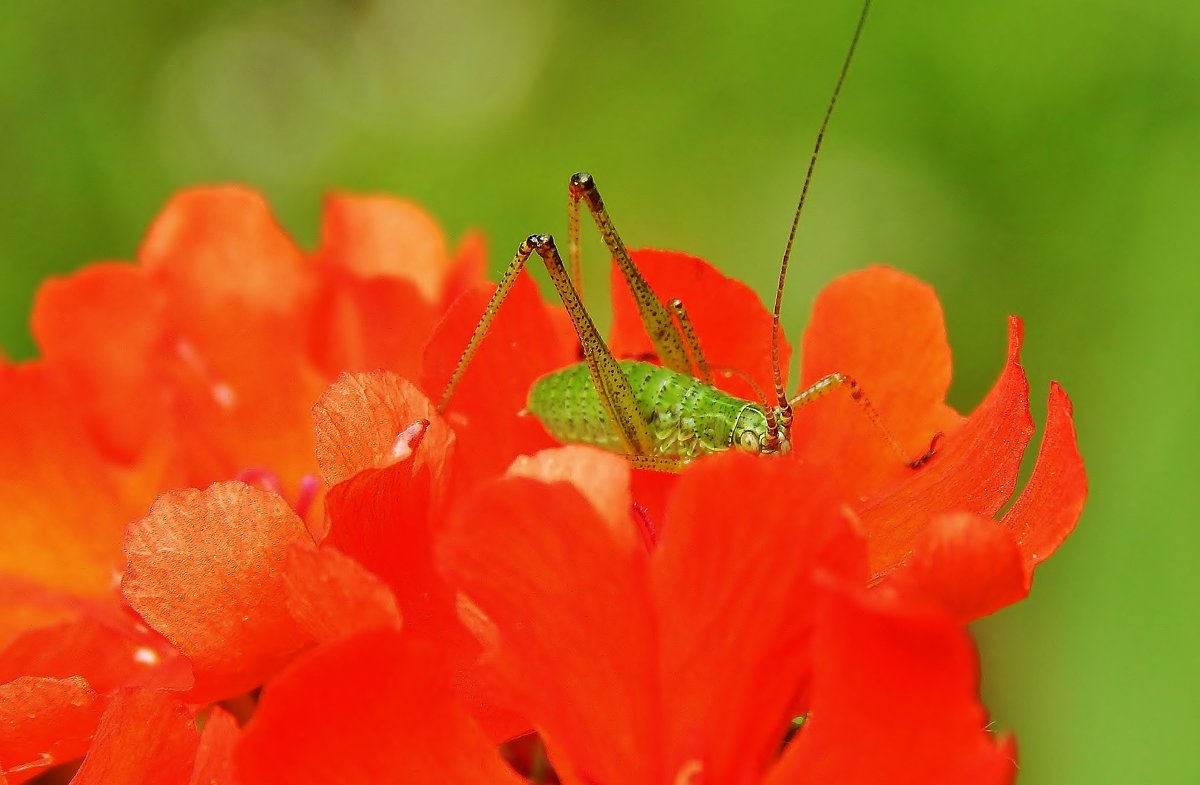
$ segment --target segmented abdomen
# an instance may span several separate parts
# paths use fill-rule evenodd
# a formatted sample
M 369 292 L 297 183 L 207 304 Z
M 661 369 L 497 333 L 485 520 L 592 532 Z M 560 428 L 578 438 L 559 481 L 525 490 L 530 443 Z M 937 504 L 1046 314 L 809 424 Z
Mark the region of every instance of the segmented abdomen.
M 639 416 L 647 423 L 652 442 L 651 454 L 688 458 L 729 448 L 734 427 L 742 416 L 742 426 L 764 418 L 760 406 L 727 394 L 692 377 L 644 362 L 625 360 L 620 365 L 633 391 Z M 603 407 L 586 364 L 580 363 L 540 378 L 530 391 L 527 409 L 540 420 L 550 434 L 564 443 L 583 443 L 620 453 L 628 452 Z

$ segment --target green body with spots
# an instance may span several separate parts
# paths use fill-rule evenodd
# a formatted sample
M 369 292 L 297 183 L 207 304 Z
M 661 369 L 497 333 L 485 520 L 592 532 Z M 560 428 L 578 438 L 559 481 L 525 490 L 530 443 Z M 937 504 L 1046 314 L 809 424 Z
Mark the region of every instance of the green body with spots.
M 619 364 L 631 387 L 637 403 L 637 414 L 647 423 L 652 443 L 649 454 L 685 460 L 734 447 L 748 430 L 755 435 L 755 442 L 765 439 L 768 430 L 765 412 L 758 404 L 734 397 L 693 377 L 645 362 L 624 360 Z M 604 409 L 587 365 L 580 363 L 542 377 L 533 384 L 526 409 L 539 419 L 549 433 L 563 443 L 585 443 L 618 453 L 626 453 L 627 449 Z

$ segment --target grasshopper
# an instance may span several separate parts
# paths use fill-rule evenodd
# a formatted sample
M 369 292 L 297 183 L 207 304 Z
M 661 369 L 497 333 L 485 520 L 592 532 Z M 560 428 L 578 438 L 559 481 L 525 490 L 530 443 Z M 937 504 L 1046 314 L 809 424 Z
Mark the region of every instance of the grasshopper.
M 581 345 L 582 362 L 539 378 L 529 392 L 527 411 L 539 419 L 550 435 L 563 442 L 589 444 L 624 455 L 635 468 L 675 473 L 699 456 L 734 449 L 768 456 L 790 450 L 793 411 L 838 388 L 846 390 L 904 463 L 915 469 L 933 457 L 937 436 L 926 453 L 910 460 L 885 425 L 856 380 L 843 373 L 831 373 L 790 398 L 785 391 L 779 357 L 780 314 L 785 280 L 794 239 L 825 134 L 869 12 L 870 0 L 865 1 L 813 148 L 781 262 L 773 311 L 771 339 L 774 403 L 741 399 L 717 388 L 684 303 L 677 299 L 664 305 L 634 264 L 589 173 L 575 173 L 568 182 L 569 273 L 551 235 L 531 235 L 519 245 L 446 385 L 437 408 L 444 413 L 456 387 L 508 293 L 533 254 L 541 258 L 573 324 Z M 585 206 L 629 287 L 661 366 L 640 359 L 615 359 L 594 324 L 579 295 L 581 276 L 580 228 L 581 204 Z

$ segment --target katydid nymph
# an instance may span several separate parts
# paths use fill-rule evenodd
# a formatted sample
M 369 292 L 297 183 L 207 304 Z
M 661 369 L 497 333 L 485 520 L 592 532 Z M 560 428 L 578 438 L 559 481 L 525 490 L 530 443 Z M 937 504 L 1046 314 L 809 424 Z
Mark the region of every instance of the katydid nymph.
M 535 254 L 543 260 L 579 338 L 583 361 L 538 379 L 531 388 L 526 409 L 560 442 L 589 444 L 626 456 L 634 467 L 659 471 L 678 471 L 698 456 L 733 449 L 769 456 L 790 450 L 793 411 L 838 388 L 846 390 L 902 461 L 915 469 L 930 459 L 935 445 L 915 460 L 906 456 L 856 381 L 843 373 L 830 373 L 792 397 L 786 396 L 780 362 L 779 333 L 783 289 L 793 243 L 822 142 L 871 5 L 865 1 L 816 139 L 782 258 L 773 310 L 771 341 L 774 402 L 741 399 L 717 388 L 684 303 L 679 300 L 661 301 L 638 270 L 615 227 L 591 175 L 581 172 L 570 177 L 568 192 L 569 273 L 551 235 L 532 235 L 522 242 L 503 275 L 444 390 L 438 408 L 444 413 L 457 385 L 505 299 L 530 257 Z M 580 203 L 587 208 L 629 288 L 661 366 L 638 359 L 615 359 L 580 299 Z

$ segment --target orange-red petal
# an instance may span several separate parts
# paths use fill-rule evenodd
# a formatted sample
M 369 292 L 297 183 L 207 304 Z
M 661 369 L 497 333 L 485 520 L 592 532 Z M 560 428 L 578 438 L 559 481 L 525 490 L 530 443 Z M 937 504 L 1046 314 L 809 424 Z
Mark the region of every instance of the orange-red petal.
M 213 706 L 206 716 L 197 751 L 189 785 L 238 785 L 238 780 L 235 774 L 233 755 L 240 736 L 240 730 L 234 717 L 218 706 Z
M 5 479 L 0 485 L 0 541 L 0 574 L 68 594 L 95 597 L 110 596 L 122 563 L 120 540 L 125 524 L 143 511 L 139 497 L 149 491 L 143 477 L 118 473 L 95 447 L 70 400 L 53 379 L 45 363 L 12 367 L 0 363 L 0 473 Z
M 583 781 L 645 785 L 663 781 L 658 704 L 659 680 L 647 554 L 635 537 L 619 537 L 577 490 L 566 483 L 545 484 L 525 478 L 507 478 L 484 485 L 456 507 L 444 544 L 443 561 L 456 583 L 497 628 L 499 647 L 494 654 L 497 673 L 514 705 L 522 707 L 547 740 L 558 771 Z
M 77 758 L 86 751 L 104 708 L 103 702 L 83 678 L 73 677 L 63 679 L 24 676 L 0 685 L 0 774 L 7 775 L 7 781 L 16 785 L 57 764 Z
M 365 371 L 386 368 L 412 378 L 419 378 L 424 348 L 439 315 L 434 304 L 425 299 L 411 281 L 382 277 L 360 278 L 337 268 L 326 268 L 313 307 L 313 317 L 310 329 L 310 351 L 314 362 L 329 379 L 344 371 Z
M 938 606 L 962 624 L 989 614 L 1022 598 L 1027 592 L 1026 574 L 1018 546 L 1013 536 L 994 520 L 965 512 L 936 515 L 914 542 L 913 552 L 905 565 L 890 576 L 885 585 L 899 592 L 907 599 L 927 602 Z
M 105 693 L 122 686 L 151 686 L 163 688 L 186 689 L 192 682 L 190 665 L 158 634 L 145 628 L 131 618 L 117 613 L 115 608 L 110 612 L 81 612 L 72 619 L 26 631 L 0 651 L 0 683 L 25 675 L 66 678 L 81 675 L 98 692 Z
M 169 492 L 158 499 L 146 517 L 130 526 L 126 539 L 127 568 L 121 584 L 127 602 L 155 629 L 164 635 L 192 662 L 197 682 L 191 697 L 196 702 L 232 696 L 255 687 L 309 641 L 288 610 L 282 571 L 292 544 L 312 544 L 302 522 L 280 497 L 236 482 L 216 484 L 203 491 L 189 490 Z
M 568 482 L 579 490 L 619 536 L 628 536 L 631 509 L 630 480 L 631 471 L 628 461 L 624 457 L 582 445 L 570 445 L 541 451 L 531 456 L 519 456 L 508 469 L 506 475 L 512 477 L 525 477 L 546 482 Z
M 144 270 L 129 264 L 107 263 L 92 265 L 66 277 L 49 279 L 39 287 L 31 320 L 32 331 L 45 360 L 54 370 L 57 380 L 71 392 L 72 406 L 79 411 L 105 456 L 117 463 L 132 463 L 140 458 L 163 423 L 164 412 L 158 401 L 146 401 L 147 405 L 131 405 L 131 398 L 161 382 L 155 378 L 155 368 L 147 359 L 160 350 L 168 306 L 167 294 L 156 286 Z
M 951 379 L 951 358 L 940 305 L 931 286 L 896 270 L 875 266 L 840 277 L 818 294 L 808 327 L 804 331 L 799 390 L 830 373 L 844 373 L 857 380 L 889 431 L 914 459 L 925 451 L 935 433 L 953 431 L 963 419 L 943 402 Z M 844 390 L 834 392 L 795 412 L 795 450 L 837 476 L 851 499 L 875 492 L 884 481 L 902 472 L 903 464 L 869 419 Z
M 468 482 L 503 473 L 515 455 L 531 453 L 556 445 L 534 418 L 522 415 L 532 383 L 539 377 L 577 361 L 550 310 L 542 303 L 531 277 L 522 274 L 511 291 L 453 395 L 445 417 L 457 435 L 460 471 Z M 422 388 L 432 398 L 438 400 L 482 315 L 493 287 L 477 287 L 458 299 L 445 316 L 426 349 Z
M 297 661 L 265 687 L 255 716 L 246 728 L 236 756 L 240 785 L 273 785 L 280 782 L 302 785 L 404 783 L 460 783 L 464 785 L 517 785 L 523 782 L 501 761 L 494 747 L 456 701 L 445 670 L 437 667 L 439 657 L 406 634 L 386 628 L 362 633 L 316 649 Z
M 1012 782 L 1016 768 L 1010 741 L 997 740 L 986 730 L 987 716 L 978 699 L 978 660 L 967 634 L 943 615 L 888 602 L 887 598 L 832 591 L 814 636 L 812 705 L 809 718 L 767 780 L 767 785 L 787 783 L 858 785 L 887 783 L 967 782 L 989 785 Z M 969 773 L 972 779 L 953 779 Z
M 432 614 L 438 615 L 452 607 L 452 595 L 447 589 L 430 596 L 430 591 L 443 583 L 433 570 L 431 552 L 431 478 L 428 469 L 414 467 L 412 459 L 381 469 L 368 469 L 331 488 L 325 500 L 329 531 L 324 542 L 350 557 L 384 580 L 396 594 L 406 625 L 420 624 Z
M 171 693 L 154 690 L 129 689 L 118 692 L 106 709 L 84 762 L 72 783 L 78 785 L 188 785 L 200 737 L 194 720 L 184 704 Z
M 414 465 L 430 466 L 431 476 L 441 479 L 453 451 L 454 435 L 431 403 L 414 384 L 394 373 L 376 371 L 368 373 L 344 374 L 325 391 L 312 407 L 316 431 L 316 456 L 326 483 L 333 486 L 366 469 L 381 469 L 409 456 L 406 450 L 397 453 L 397 437 L 416 421 L 427 420 L 429 425 L 420 438 L 420 447 L 412 457 Z
M 964 511 L 987 517 L 994 516 L 1012 495 L 1021 461 L 1033 429 L 1028 403 L 1028 383 L 1019 362 L 1022 330 L 1020 321 L 1014 317 L 1010 319 L 1008 358 L 1001 377 L 985 399 L 962 426 L 946 435 L 930 462 L 918 470 L 901 469 L 907 474 L 899 482 L 882 490 L 857 508 L 867 532 L 872 574 L 884 574 L 906 559 L 916 538 L 933 516 L 941 512 Z
M 321 238 L 317 258 L 320 263 L 337 266 L 361 278 L 382 277 L 411 282 L 429 304 L 439 303 L 450 265 L 445 239 L 440 227 L 427 212 L 412 202 L 382 195 L 331 194 L 325 198 Z
M 1030 481 L 1000 522 L 1014 533 L 1031 579 L 1033 567 L 1050 556 L 1072 531 L 1082 511 L 1087 493 L 1087 480 L 1074 429 L 1071 403 L 1064 390 L 1054 382 L 1051 386 L 1046 428 Z
M 727 454 L 699 463 L 684 474 L 668 507 L 666 529 L 653 561 L 654 589 L 658 612 L 668 769 L 674 771 L 690 760 L 703 760 L 705 782 L 751 782 L 759 778 L 777 753 L 782 728 L 786 727 L 809 672 L 809 643 L 816 608 L 814 576 L 821 570 L 861 584 L 866 574 L 866 550 L 832 481 L 801 462 L 785 458 L 770 461 L 743 454 Z
M 465 292 L 486 281 L 487 265 L 487 243 L 482 233 L 475 231 L 466 234 L 461 240 L 455 252 L 443 290 L 441 311 L 445 312 L 455 300 Z
M 681 253 L 645 249 L 632 252 L 632 258 L 662 303 L 678 298 L 682 301 L 693 324 L 704 355 L 714 370 L 728 368 L 748 374 L 768 396 L 773 388 L 770 349 L 772 317 L 751 288 L 736 280 L 725 276 L 704 260 Z M 616 357 L 637 357 L 653 351 L 625 281 L 614 262 L 612 273 L 613 324 L 610 345 Z M 717 386 L 752 400 L 756 397 L 752 388 L 737 376 L 728 378 L 716 372 Z M 780 361 L 786 375 L 790 353 L 788 342 L 780 335 Z
M 183 309 L 189 317 L 218 314 L 224 306 L 249 306 L 255 311 L 280 316 L 294 315 L 311 290 L 310 266 L 273 216 L 264 198 L 257 192 L 238 186 L 187 189 L 175 195 L 152 224 L 138 252 L 139 263 L 175 292 L 190 292 L 189 298 L 177 298 L 174 307 Z
M 313 549 L 302 544 L 293 544 L 289 550 L 283 571 L 283 584 L 288 609 L 299 626 L 311 640 L 321 642 L 338 639 L 360 631 L 380 627 L 400 627 L 401 619 L 395 596 L 386 583 L 353 560 L 331 547 Z

